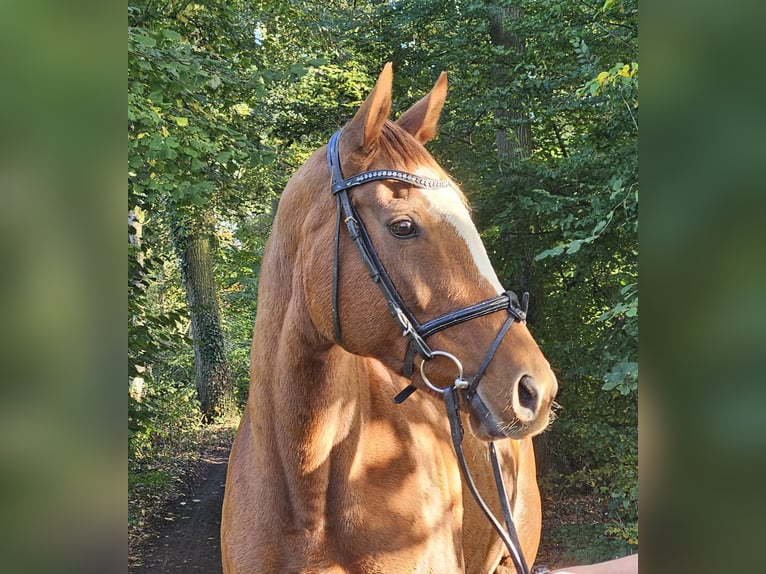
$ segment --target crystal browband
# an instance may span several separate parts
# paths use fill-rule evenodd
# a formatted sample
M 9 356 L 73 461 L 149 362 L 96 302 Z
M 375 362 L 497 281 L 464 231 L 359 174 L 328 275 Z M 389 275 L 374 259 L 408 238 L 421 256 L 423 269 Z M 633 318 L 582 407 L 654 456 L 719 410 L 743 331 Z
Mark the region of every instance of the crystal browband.
M 433 189 L 447 187 L 451 185 L 450 181 L 424 177 L 401 171 L 395 170 L 374 170 L 365 172 L 339 182 L 333 184 L 333 192 L 336 193 L 344 189 L 348 189 L 366 182 L 370 181 L 390 179 L 405 182 L 423 188 Z

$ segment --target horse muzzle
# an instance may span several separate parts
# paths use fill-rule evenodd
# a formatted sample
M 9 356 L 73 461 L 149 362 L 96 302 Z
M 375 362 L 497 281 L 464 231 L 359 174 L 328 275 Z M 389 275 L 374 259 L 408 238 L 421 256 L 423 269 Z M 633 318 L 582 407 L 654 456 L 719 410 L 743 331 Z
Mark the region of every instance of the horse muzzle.
M 516 384 L 511 397 L 506 406 L 499 413 L 495 413 L 481 396 L 481 386 L 474 392 L 464 398 L 464 408 L 468 412 L 472 431 L 480 439 L 489 441 L 506 438 L 521 439 L 539 434 L 546 428 L 551 418 L 550 414 L 551 406 L 557 385 L 554 378 L 554 388 L 549 397 L 545 397 L 539 387 L 529 375 L 523 375 Z

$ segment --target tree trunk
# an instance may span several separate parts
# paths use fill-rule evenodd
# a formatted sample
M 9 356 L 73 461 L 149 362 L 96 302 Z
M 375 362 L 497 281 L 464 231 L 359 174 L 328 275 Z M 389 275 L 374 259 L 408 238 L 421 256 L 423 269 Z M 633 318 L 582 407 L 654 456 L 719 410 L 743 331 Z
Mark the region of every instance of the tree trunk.
M 523 109 L 523 104 L 518 96 L 510 96 L 506 104 L 493 110 L 493 114 L 498 126 L 495 132 L 498 160 L 501 171 L 508 169 L 506 185 L 512 190 L 526 185 L 519 173 L 513 169 L 520 161 L 529 158 L 532 152 L 532 142 L 530 124 Z M 512 34 L 511 24 L 523 18 L 523 9 L 517 6 L 501 6 L 490 4 L 491 9 L 490 24 L 490 35 L 493 46 L 503 49 L 496 56 L 492 69 L 492 77 L 499 94 L 512 82 L 512 69 L 522 55 L 524 48 L 524 40 Z M 528 253 L 511 278 L 511 282 L 514 288 L 531 291 L 534 253 Z M 513 226 L 526 232 L 528 226 L 526 221 L 513 221 Z M 532 312 L 530 320 L 537 309 L 536 300 L 532 300 L 530 308 Z
M 217 298 L 213 262 L 213 235 L 204 229 L 187 234 L 177 226 L 174 230 L 177 248 L 181 259 L 181 265 L 191 323 L 191 335 L 193 340 L 198 398 L 205 422 L 211 422 L 221 417 L 232 413 L 234 408 L 232 378 L 226 354 Z
M 507 168 L 510 172 L 506 177 L 506 184 L 511 189 L 525 186 L 523 179 L 514 168 L 520 161 L 529 158 L 532 152 L 532 142 L 530 124 L 523 109 L 523 104 L 518 96 L 511 96 L 506 105 L 493 110 L 493 114 L 498 126 L 495 131 L 498 160 L 501 171 Z M 497 54 L 492 68 L 492 77 L 499 94 L 512 82 L 512 68 L 522 55 L 524 48 L 524 40 L 513 35 L 510 29 L 513 22 L 520 20 L 523 15 L 523 9 L 517 6 L 500 6 L 491 4 L 490 35 L 493 46 L 502 48 L 502 52 Z M 523 264 L 518 267 L 511 280 L 513 286 L 522 290 L 531 290 L 534 253 L 528 253 L 523 259 Z M 514 227 L 527 231 L 527 221 L 513 221 Z M 532 314 L 538 308 L 534 299 L 531 304 Z
M 511 164 L 521 159 L 530 157 L 532 142 L 529 122 L 524 113 L 522 103 L 518 97 L 511 97 L 506 106 L 493 110 L 494 116 L 501 128 L 496 130 L 496 143 L 501 167 Z M 492 13 L 490 23 L 490 37 L 493 45 L 506 50 L 504 54 L 498 55 L 494 67 L 493 76 L 498 83 L 498 87 L 502 88 L 510 82 L 510 71 L 518 56 L 523 52 L 524 46 L 523 40 L 514 36 L 508 30 L 506 24 L 521 19 L 524 10 L 516 6 L 498 6 L 492 5 Z M 506 127 L 514 125 L 513 129 Z

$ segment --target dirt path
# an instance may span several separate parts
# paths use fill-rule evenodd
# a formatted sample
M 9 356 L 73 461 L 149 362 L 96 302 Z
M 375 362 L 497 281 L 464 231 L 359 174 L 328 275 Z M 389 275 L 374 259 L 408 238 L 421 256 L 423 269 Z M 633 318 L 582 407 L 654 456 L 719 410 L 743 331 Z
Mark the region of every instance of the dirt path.
M 161 506 L 147 536 L 131 550 L 130 574 L 171 574 L 202 572 L 209 574 L 222 574 L 219 536 L 222 504 L 231 439 L 227 438 L 205 448 L 193 473 L 193 478 L 183 497 Z

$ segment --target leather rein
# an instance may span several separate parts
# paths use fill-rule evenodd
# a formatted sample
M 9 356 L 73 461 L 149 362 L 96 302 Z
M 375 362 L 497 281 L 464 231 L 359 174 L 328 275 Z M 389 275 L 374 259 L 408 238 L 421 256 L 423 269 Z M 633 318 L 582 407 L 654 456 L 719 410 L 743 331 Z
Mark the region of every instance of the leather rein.
M 380 260 L 362 220 L 350 199 L 348 190 L 371 181 L 390 180 L 403 182 L 423 189 L 435 189 L 452 186 L 450 181 L 428 178 L 397 170 L 376 170 L 363 172 L 349 178 L 343 178 L 340 162 L 339 145 L 342 129 L 333 134 L 327 146 L 327 161 L 331 176 L 331 190 L 336 199 L 336 222 L 334 246 L 332 312 L 335 341 L 343 347 L 339 310 L 339 251 L 341 222 L 345 223 L 348 232 L 370 276 L 383 293 L 392 316 L 400 327 L 408 342 L 403 371 L 405 377 L 412 378 L 415 353 L 421 356 L 420 370 L 422 378 L 428 387 L 441 394 L 444 399 L 454 448 L 463 478 L 479 506 L 508 549 L 518 574 L 529 574 L 529 569 L 524 558 L 513 521 L 507 494 L 493 441 L 489 442 L 489 451 L 506 529 L 502 527 L 481 497 L 469 471 L 462 446 L 464 432 L 459 412 L 460 392 L 465 400 L 470 400 L 501 342 L 515 321 L 526 322 L 526 313 L 529 296 L 524 292 L 522 306 L 514 293 L 507 291 L 495 297 L 438 317 L 421 324 L 406 306 Z M 440 331 L 504 309 L 509 315 L 492 343 L 475 376 L 469 380 L 464 378 L 462 365 L 457 357 L 444 351 L 433 350 L 426 341 L 428 337 Z M 453 385 L 442 388 L 434 385 L 425 374 L 424 364 L 436 356 L 443 356 L 453 361 L 459 370 Z M 411 383 L 394 398 L 398 405 L 408 398 L 416 389 Z

